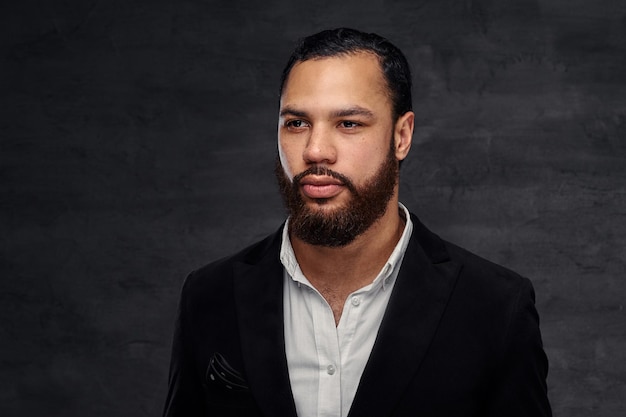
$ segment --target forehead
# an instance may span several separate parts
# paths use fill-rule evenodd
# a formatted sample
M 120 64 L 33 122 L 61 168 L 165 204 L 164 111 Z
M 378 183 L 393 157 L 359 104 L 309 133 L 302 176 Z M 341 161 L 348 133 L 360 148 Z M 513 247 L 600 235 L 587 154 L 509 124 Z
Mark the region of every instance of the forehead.
M 285 106 L 322 105 L 322 104 L 340 106 L 351 105 L 383 107 L 391 108 L 391 101 L 389 97 L 388 88 L 378 58 L 372 53 L 359 52 L 357 53 L 338 56 L 318 58 L 299 62 L 293 66 L 285 84 L 281 98 L 281 107 Z

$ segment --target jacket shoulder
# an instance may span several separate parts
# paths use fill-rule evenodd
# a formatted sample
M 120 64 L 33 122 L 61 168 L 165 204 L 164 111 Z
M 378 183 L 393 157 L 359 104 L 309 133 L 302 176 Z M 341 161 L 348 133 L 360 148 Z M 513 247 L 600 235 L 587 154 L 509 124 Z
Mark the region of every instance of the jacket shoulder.
M 510 269 L 495 263 L 455 244 L 443 239 L 423 225 L 417 217 L 413 215 L 412 219 L 414 224 L 414 237 L 419 245 L 433 264 L 451 262 L 460 266 L 459 284 L 468 285 L 475 290 L 489 296 L 517 293 L 523 286 L 532 288 L 531 281 Z
M 505 345 L 512 335 L 506 333 L 520 316 L 531 317 L 538 322 L 537 314 L 534 307 L 535 293 L 531 280 L 508 268 L 490 261 L 467 250 L 449 242 L 444 242 L 452 260 L 461 265 L 452 300 L 449 309 L 460 314 L 466 314 L 471 311 L 474 317 L 483 317 L 482 323 L 492 323 L 491 330 L 495 338 L 493 330 L 497 328 L 506 331 L 501 335 L 505 338 L 494 344 Z
M 443 242 L 452 260 L 459 262 L 463 265 L 463 273 L 479 278 L 488 279 L 508 280 L 518 284 L 522 281 L 527 279 L 518 273 L 506 267 L 489 260 L 448 241 Z
M 279 255 L 282 233 L 282 225 L 277 231 L 235 253 L 209 263 L 191 272 L 187 277 L 183 285 L 183 295 L 187 292 L 200 292 L 208 286 L 213 287 L 227 284 L 231 280 L 233 273 L 233 265 L 237 263 L 252 264 L 256 264 L 273 260 L 278 259 Z

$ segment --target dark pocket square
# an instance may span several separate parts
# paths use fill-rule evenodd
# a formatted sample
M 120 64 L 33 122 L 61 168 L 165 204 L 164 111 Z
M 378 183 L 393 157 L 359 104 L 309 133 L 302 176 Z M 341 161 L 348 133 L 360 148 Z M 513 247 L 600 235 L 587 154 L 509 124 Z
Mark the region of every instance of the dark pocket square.
M 243 391 L 249 389 L 245 380 L 240 373 L 233 368 L 220 353 L 216 352 L 210 360 L 206 375 L 207 382 L 219 385 L 229 390 L 236 391 Z

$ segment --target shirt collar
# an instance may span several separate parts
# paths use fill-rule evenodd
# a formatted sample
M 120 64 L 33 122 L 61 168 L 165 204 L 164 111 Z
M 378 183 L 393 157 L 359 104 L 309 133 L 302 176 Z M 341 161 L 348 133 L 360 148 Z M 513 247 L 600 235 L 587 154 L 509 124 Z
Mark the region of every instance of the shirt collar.
M 401 263 L 412 233 L 413 226 L 408 209 L 400 202 L 399 207 L 404 218 L 405 224 L 403 232 L 399 240 L 382 270 L 370 285 L 375 286 L 382 281 L 383 290 L 392 284 L 392 280 L 397 276 L 397 272 Z M 280 254 L 280 260 L 289 276 L 300 285 L 302 283 L 311 286 L 310 282 L 306 278 L 301 271 L 289 238 L 288 229 L 289 220 L 288 218 L 282 232 L 282 240 Z

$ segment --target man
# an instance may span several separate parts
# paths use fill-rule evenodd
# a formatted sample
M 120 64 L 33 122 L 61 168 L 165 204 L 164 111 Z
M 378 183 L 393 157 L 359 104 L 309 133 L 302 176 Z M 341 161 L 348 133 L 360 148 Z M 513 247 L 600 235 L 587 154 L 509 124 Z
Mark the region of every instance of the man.
M 543 350 L 530 281 L 438 238 L 398 201 L 399 164 L 409 153 L 414 125 L 411 98 L 411 77 L 405 57 L 395 46 L 379 36 L 346 29 L 325 31 L 302 40 L 283 72 L 279 110 L 277 178 L 289 213 L 288 221 L 275 234 L 237 254 L 215 262 L 190 274 L 183 287 L 173 347 L 169 389 L 164 416 L 447 416 L 550 416 L 551 412 L 546 393 L 547 360 Z

